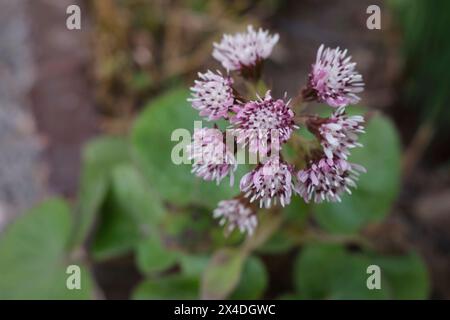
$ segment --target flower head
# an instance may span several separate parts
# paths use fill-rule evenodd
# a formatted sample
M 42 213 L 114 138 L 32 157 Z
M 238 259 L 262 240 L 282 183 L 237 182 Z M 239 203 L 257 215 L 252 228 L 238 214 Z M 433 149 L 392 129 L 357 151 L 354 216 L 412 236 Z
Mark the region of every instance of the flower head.
M 358 181 L 359 172 L 366 172 L 365 168 L 359 165 L 348 162 L 342 159 L 335 159 L 323 158 L 316 162 L 312 162 L 307 169 L 299 171 L 297 175 L 298 184 L 296 190 L 306 203 L 312 200 L 317 203 L 319 203 L 325 200 L 332 202 L 341 201 L 340 196 L 345 192 L 351 194 L 350 187 L 356 187 L 355 181 Z
M 194 131 L 193 142 L 187 148 L 189 159 L 193 160 L 192 170 L 191 172 L 208 181 L 216 181 L 217 184 L 228 175 L 230 175 L 230 184 L 233 184 L 234 172 L 237 168 L 237 163 L 233 153 L 229 150 L 223 140 L 223 133 L 216 129 L 206 128 L 202 128 Z
M 247 233 L 250 237 L 256 228 L 258 223 L 256 215 L 251 208 L 248 207 L 235 198 L 231 200 L 224 200 L 219 202 L 217 208 L 213 212 L 213 217 L 220 219 L 219 224 L 223 226 L 227 224 L 225 233 L 230 234 L 235 228 L 239 229 L 241 233 Z
M 234 126 L 237 138 L 237 142 L 245 145 L 248 143 L 250 152 L 260 152 L 265 154 L 270 146 L 279 151 L 281 144 L 286 142 L 290 137 L 293 130 L 298 128 L 294 122 L 294 113 L 286 102 L 282 99 L 274 100 L 268 90 L 264 98 L 257 101 L 251 101 L 236 109 L 236 115 L 231 118 L 231 122 Z
M 355 69 L 356 63 L 350 62 L 351 56 L 346 57 L 347 50 L 341 51 L 338 47 L 334 49 L 328 48 L 324 49 L 322 44 L 317 53 L 316 61 L 309 76 L 308 85 L 307 89 L 304 93 L 305 99 L 316 99 L 320 102 L 325 102 L 333 107 L 340 107 L 358 103 L 360 99 L 356 94 L 363 91 L 364 84 L 361 75 Z
M 331 159 L 335 156 L 342 159 L 346 159 L 350 153 L 349 149 L 356 147 L 362 147 L 361 143 L 357 142 L 359 133 L 364 133 L 364 126 L 361 124 L 364 123 L 364 119 L 361 115 L 347 116 L 344 108 L 338 108 L 332 115 L 331 117 L 326 119 L 318 128 L 318 132 L 320 136 L 321 143 L 324 152 L 327 157 Z
M 221 118 L 228 118 L 228 113 L 235 101 L 232 88 L 233 80 L 228 76 L 224 77 L 220 72 L 214 73 L 208 70 L 205 74 L 198 73 L 200 80 L 195 80 L 195 85 L 191 88 L 192 94 L 192 98 L 188 99 L 192 104 L 193 108 L 200 111 L 200 116 L 204 116 L 209 120 L 217 120 Z
M 262 30 L 261 28 L 256 32 L 250 24 L 245 33 L 238 33 L 234 35 L 224 35 L 220 43 L 214 43 L 213 57 L 220 62 L 227 71 L 240 70 L 255 67 L 258 63 L 270 55 L 274 46 L 278 41 L 279 37 L 278 34 L 273 35 L 269 35 L 268 31 Z
M 250 203 L 258 199 L 260 207 L 270 208 L 272 203 L 277 204 L 278 200 L 282 206 L 289 204 L 291 198 L 293 186 L 292 171 L 293 169 L 291 165 L 281 161 L 277 158 L 268 159 L 264 164 L 258 165 L 255 169 L 243 176 L 240 182 L 240 190 L 244 193 L 245 197 L 250 198 Z

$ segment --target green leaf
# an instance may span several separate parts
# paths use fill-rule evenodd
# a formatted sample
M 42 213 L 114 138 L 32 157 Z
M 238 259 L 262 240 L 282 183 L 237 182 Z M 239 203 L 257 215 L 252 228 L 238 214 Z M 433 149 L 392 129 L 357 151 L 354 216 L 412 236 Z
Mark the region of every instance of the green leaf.
M 239 282 L 240 277 L 245 258 L 244 254 L 234 249 L 223 249 L 216 252 L 213 256 L 204 273 L 201 284 L 201 297 L 204 299 L 225 299 L 234 289 Z
M 92 281 L 88 270 L 78 263 L 73 262 L 81 267 L 81 290 L 69 290 L 66 286 L 66 267 L 71 264 L 66 253 L 71 227 L 71 219 L 68 206 L 64 201 L 55 199 L 45 202 L 26 213 L 7 228 L 0 240 L 0 299 L 85 299 L 92 298 Z
M 296 262 L 294 270 L 296 287 L 302 298 L 311 299 L 382 299 L 387 297 L 387 290 L 369 290 L 366 285 L 366 281 L 368 276 L 366 272 L 367 267 L 371 264 L 369 259 L 359 254 L 350 254 L 345 251 L 345 248 L 339 245 L 323 244 L 314 244 L 304 248 Z
M 232 189 L 224 180 L 218 187 L 212 182 L 205 182 L 191 174 L 191 164 L 174 164 L 171 158 L 172 149 L 181 142 L 190 143 L 190 137 L 194 130 L 194 121 L 200 120 L 197 111 L 193 109 L 187 101 L 189 94 L 187 90 L 178 89 L 173 90 L 151 102 L 136 121 L 132 131 L 132 138 L 133 156 L 145 175 L 153 185 L 157 186 L 160 194 L 164 199 L 180 205 L 184 205 L 192 202 L 214 208 L 219 200 L 230 198 L 239 193 L 237 182 Z M 177 129 L 181 129 L 187 134 L 186 141 L 182 138 L 178 141 L 171 141 L 172 133 Z M 203 127 L 212 125 L 203 122 Z M 235 180 L 238 181 L 241 172 Z
M 304 248 L 295 262 L 294 271 L 294 283 L 300 296 L 305 299 L 390 299 L 423 298 L 427 296 L 428 285 L 426 272 L 420 259 L 414 255 L 387 257 L 373 253 L 361 252 L 352 253 L 347 251 L 343 246 L 336 244 L 311 244 Z M 381 273 L 381 289 L 367 289 L 367 279 L 372 275 L 367 273 L 367 268 L 371 265 L 376 265 L 380 267 Z
M 167 260 L 162 261 L 162 255 L 165 251 L 159 240 L 159 223 L 166 212 L 161 201 L 133 166 L 125 164 L 115 166 L 111 174 L 112 181 L 111 190 L 101 211 L 101 223 L 96 233 L 93 245 L 94 258 L 101 260 L 124 253 L 137 247 L 138 255 L 138 261 L 142 262 L 141 269 L 147 272 L 155 269 L 159 262 L 161 267 L 172 260 L 171 254 L 167 253 Z M 152 268 L 150 260 L 153 254 L 159 254 L 159 260 Z M 146 250 L 160 250 L 157 252 L 146 252 Z
M 142 273 L 152 273 L 165 270 L 175 264 L 178 259 L 178 253 L 170 250 L 166 248 L 157 234 L 153 233 L 143 240 L 137 245 L 136 255 L 137 265 Z
M 302 297 L 309 299 L 321 299 L 326 298 L 330 290 L 334 275 L 334 265 L 335 263 L 343 260 L 345 255 L 343 247 L 336 245 L 309 245 L 302 250 L 294 265 L 294 283 L 296 290 L 300 293 Z
M 185 255 L 187 254 L 180 256 L 180 261 L 182 272 L 185 275 L 191 276 L 195 276 L 200 278 L 206 268 L 209 261 L 209 257 L 201 255 Z
M 138 232 L 144 238 L 137 243 L 136 252 L 136 257 L 137 265 L 142 273 L 151 273 L 165 270 L 177 261 L 177 253 L 165 247 L 160 236 L 159 227 L 163 217 L 166 213 L 160 198 L 155 193 L 147 184 L 146 180 L 140 175 L 136 168 L 129 165 L 121 165 L 114 170 L 113 175 L 113 187 L 115 191 L 115 196 L 123 209 L 134 221 Z
M 253 300 L 261 298 L 267 286 L 268 280 L 268 275 L 264 265 L 262 261 L 258 258 L 254 256 L 250 256 L 246 261 L 242 272 L 241 279 L 238 286 L 234 291 L 230 298 L 240 300 L 244 299 Z
M 83 151 L 82 158 L 82 165 L 79 198 L 77 205 L 74 234 L 72 235 L 71 246 L 80 245 L 83 242 L 93 226 L 96 216 L 105 197 L 107 192 L 109 180 L 109 176 L 113 167 L 120 163 L 129 161 L 128 148 L 125 140 L 118 138 L 104 136 L 97 138 L 88 143 Z
M 331 284 L 330 292 L 328 294 L 328 298 L 333 299 L 387 299 L 391 297 L 387 284 L 382 281 L 380 290 L 377 289 L 369 290 L 367 286 L 367 279 L 371 275 L 367 274 L 367 269 L 372 263 L 365 255 L 357 254 L 347 254 L 344 260 L 339 261 L 335 267 L 333 280 Z
M 420 256 L 414 253 L 412 253 L 405 256 L 389 256 L 375 257 L 374 264 L 379 265 L 382 271 L 382 276 L 386 277 L 391 289 L 393 296 L 397 299 L 425 299 L 429 296 L 430 286 L 426 267 Z
M 147 182 L 137 170 L 136 168 L 130 165 L 120 165 L 115 168 L 112 174 L 112 179 L 114 194 L 119 204 L 132 218 L 137 224 L 142 233 L 145 234 L 151 231 L 156 231 L 158 226 L 166 212 L 161 199 L 157 196 L 155 191 L 149 186 Z
M 159 278 L 153 278 L 143 281 L 135 290 L 133 294 L 133 299 L 144 300 L 177 300 L 198 299 L 199 282 L 197 277 L 190 277 L 177 274 Z
M 107 195 L 103 205 L 100 210 L 100 222 L 95 234 L 91 247 L 92 257 L 97 261 L 101 261 L 112 258 L 116 256 L 124 254 L 134 249 L 139 242 L 143 239 L 143 235 L 139 231 L 137 224 L 132 215 L 123 208 L 114 195 L 113 190 L 110 190 Z
M 353 233 L 368 224 L 382 220 L 387 214 L 398 193 L 400 180 L 400 145 L 398 135 L 394 126 L 386 117 L 379 115 L 371 119 L 366 128 L 366 133 L 362 135 L 360 141 L 365 147 L 353 149 L 350 162 L 359 163 L 367 169 L 367 173 L 362 173 L 357 183 L 358 187 L 352 190 L 352 195 L 343 195 L 341 203 L 323 203 L 315 206 L 315 216 L 320 225 L 330 232 L 345 233 Z

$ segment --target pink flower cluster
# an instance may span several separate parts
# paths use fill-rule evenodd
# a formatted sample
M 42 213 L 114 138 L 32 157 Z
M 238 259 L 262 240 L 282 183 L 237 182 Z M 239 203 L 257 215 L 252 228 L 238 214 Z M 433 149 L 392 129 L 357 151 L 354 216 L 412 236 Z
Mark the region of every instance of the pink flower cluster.
M 299 127 L 294 111 L 286 98 L 273 98 L 270 90 L 256 100 L 246 100 L 239 95 L 234 87 L 234 81 L 228 72 L 237 71 L 241 76 L 255 75 L 251 68 L 260 68 L 263 60 L 269 56 L 278 39 L 278 35 L 272 35 L 260 28 L 257 32 L 249 25 L 247 32 L 234 35 L 225 35 L 220 43 L 215 43 L 213 57 L 221 62 L 227 73 L 223 75 L 220 71 L 214 72 L 199 73 L 199 78 L 191 89 L 193 95 L 189 100 L 202 117 L 209 121 L 224 119 L 228 121 L 235 140 L 231 144 L 224 140 L 225 134 L 216 128 L 212 129 L 203 128 L 194 132 L 193 142 L 188 147 L 189 158 L 193 161 L 192 172 L 205 180 L 220 182 L 228 175 L 232 185 L 237 163 L 235 146 L 247 148 L 249 152 L 259 155 L 256 167 L 242 177 L 239 184 L 241 193 L 234 199 L 221 201 L 214 213 L 214 217 L 219 218 L 221 225 L 226 225 L 227 233 L 236 229 L 251 235 L 257 226 L 256 203 L 262 208 L 269 208 L 278 204 L 284 206 L 290 203 L 292 194 L 298 194 L 307 202 L 340 201 L 343 193 L 351 193 L 351 188 L 355 187 L 360 172 L 365 172 L 364 167 L 347 161 L 351 149 L 362 146 L 358 141 L 358 135 L 364 132 L 363 117 L 346 115 L 345 109 L 346 105 L 358 103 L 359 97 L 355 95 L 363 90 L 362 76 L 355 70 L 355 63 L 351 62 L 346 50 L 325 48 L 322 44 L 318 51 L 316 61 L 311 70 L 306 88 L 302 91 L 303 99 L 307 101 L 315 100 L 336 108 L 329 118 L 321 118 L 315 115 L 301 115 L 308 120 L 302 122 L 319 140 L 322 149 L 313 153 L 314 157 L 306 159 L 307 166 L 299 170 L 282 158 L 280 151 Z
M 312 71 L 309 75 L 308 87 L 305 91 L 306 95 L 310 100 L 316 100 L 326 103 L 332 107 L 344 107 L 350 104 L 354 104 L 358 103 L 360 99 L 356 94 L 362 92 L 364 85 L 361 74 L 355 71 L 356 63 L 351 62 L 351 56 L 346 57 L 347 50 L 341 51 L 338 47 L 334 49 L 328 48 L 324 49 L 324 45 L 321 45 L 317 53 L 315 65 L 313 63 Z

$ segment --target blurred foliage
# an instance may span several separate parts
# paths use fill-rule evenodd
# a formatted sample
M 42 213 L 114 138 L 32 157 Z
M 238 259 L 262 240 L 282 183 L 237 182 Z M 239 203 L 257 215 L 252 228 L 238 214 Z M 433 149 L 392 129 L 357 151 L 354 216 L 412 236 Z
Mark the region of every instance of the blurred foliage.
M 287 292 L 279 298 L 299 299 L 324 298 L 386 299 L 427 298 L 429 289 L 427 272 L 419 256 L 413 253 L 393 256 L 378 252 L 360 232 L 370 224 L 379 221 L 388 213 L 398 191 L 399 177 L 399 146 L 397 133 L 390 121 L 380 114 L 371 115 L 363 141 L 366 147 L 354 152 L 354 159 L 367 167 L 369 172 L 361 177 L 359 187 L 352 197 L 347 197 L 338 205 L 308 205 L 296 197 L 290 206 L 276 212 L 260 210 L 260 224 L 255 235 L 245 240 L 237 231 L 227 238 L 210 213 L 218 200 L 232 196 L 239 191 L 225 183 L 218 187 L 191 176 L 188 165 L 174 165 L 171 160 L 172 147 L 179 141 L 171 141 L 172 129 L 191 127 L 196 116 L 186 101 L 188 93 L 182 89 L 173 89 L 162 96 L 152 100 L 136 120 L 128 138 L 99 137 L 87 145 L 83 154 L 83 163 L 79 202 L 73 207 L 77 213 L 72 223 L 68 205 L 59 200 L 50 200 L 25 215 L 9 228 L 0 241 L 0 294 L 5 298 L 93 298 L 94 292 L 86 261 L 103 261 L 132 252 L 137 266 L 144 279 L 135 289 L 132 297 L 136 299 L 201 298 L 257 299 L 267 296 L 272 275 L 260 256 L 269 253 L 273 257 L 282 256 L 289 252 L 298 252 L 298 257 L 293 263 L 294 271 L 292 280 L 294 293 Z M 83 265 L 83 291 L 65 289 L 65 268 L 70 264 Z M 382 290 L 368 290 L 366 286 L 367 267 L 374 263 L 382 268 Z M 88 253 L 78 254 L 89 235 Z M 310 227 L 311 223 L 333 233 L 329 235 Z M 358 246 L 357 251 L 347 249 L 350 244 Z
M 0 299 L 86 299 L 93 298 L 93 285 L 90 273 L 82 261 L 71 256 L 67 246 L 73 222 L 69 207 L 63 200 L 53 199 L 45 202 L 30 211 L 8 228 L 0 240 Z M 75 264 L 81 266 L 81 281 L 82 285 L 81 290 L 67 290 L 66 285 L 67 276 L 66 271 L 67 265 Z
M 267 14 L 274 14 L 282 2 L 275 0 L 234 0 L 230 1 L 218 0 L 125 0 L 103 0 L 89 2 L 91 14 L 94 21 L 94 33 L 93 38 L 95 66 L 94 73 L 96 80 L 96 94 L 100 109 L 107 118 L 103 125 L 106 132 L 122 133 L 127 131 L 134 111 L 141 106 L 143 101 L 163 89 L 179 83 L 180 79 L 199 69 L 208 60 L 213 41 L 219 39 L 223 30 L 236 30 L 242 27 L 240 18 L 243 14 L 247 23 L 267 18 Z
M 350 252 L 344 246 L 336 244 L 312 244 L 302 250 L 295 263 L 294 272 L 295 286 L 300 297 L 306 299 L 423 299 L 427 298 L 428 284 L 426 268 L 420 258 L 414 254 L 403 256 L 383 256 L 370 252 Z M 369 265 L 378 265 L 382 271 L 381 290 L 368 290 L 366 284 L 367 275 L 366 270 Z
M 434 1 L 418 0 L 413 1 L 403 0 L 390 0 L 389 3 L 394 12 L 395 21 L 401 29 L 403 51 L 405 58 L 405 66 L 404 93 L 408 107 L 419 109 L 425 119 L 434 121 L 438 125 L 440 130 L 448 131 L 448 126 L 450 122 L 450 110 L 446 106 L 450 104 L 450 75 L 447 71 L 450 65 L 450 43 L 448 39 L 448 32 L 450 25 L 448 14 L 450 7 L 450 2 L 443 0 Z

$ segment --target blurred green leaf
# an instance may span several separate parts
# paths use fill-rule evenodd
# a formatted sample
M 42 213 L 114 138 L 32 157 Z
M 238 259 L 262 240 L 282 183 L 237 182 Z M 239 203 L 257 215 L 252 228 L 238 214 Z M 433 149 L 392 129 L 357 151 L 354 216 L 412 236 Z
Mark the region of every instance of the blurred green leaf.
M 389 288 L 386 283 L 381 282 L 381 289 L 377 289 L 369 290 L 367 287 L 367 280 L 370 274 L 367 274 L 367 268 L 373 263 L 367 257 L 361 254 L 346 254 L 345 259 L 338 261 L 333 272 L 334 275 L 330 290 L 328 294 L 327 298 L 332 299 L 386 299 L 390 298 Z
M 336 244 L 312 244 L 305 247 L 297 258 L 294 268 L 294 283 L 298 292 L 303 299 L 403 299 L 408 297 L 423 298 L 427 297 L 427 274 L 420 259 L 416 256 L 407 256 L 385 257 L 372 253 L 359 252 L 353 253 L 347 251 L 343 246 Z M 381 270 L 381 289 L 368 290 L 367 281 L 370 275 L 366 269 L 371 265 L 378 265 Z M 411 288 L 412 292 L 408 292 L 407 288 Z
M 350 254 L 345 251 L 345 248 L 339 245 L 321 244 L 314 244 L 305 247 L 296 261 L 294 270 L 295 282 L 296 287 L 301 297 L 305 299 L 380 299 L 387 298 L 387 294 L 382 285 L 382 290 L 369 290 L 366 285 L 366 281 L 368 276 L 366 272 L 367 267 L 371 264 L 369 260 L 358 254 Z
M 157 234 L 153 233 L 138 243 L 136 253 L 137 265 L 140 271 L 144 273 L 151 273 L 165 270 L 175 264 L 178 259 L 178 253 L 170 250 L 166 248 Z
M 198 299 L 199 282 L 197 277 L 190 277 L 179 274 L 164 277 L 147 279 L 137 286 L 133 294 L 133 299 L 144 300 L 162 300 L 169 299 L 171 300 Z
M 125 210 L 115 196 L 112 189 L 110 190 L 100 210 L 100 222 L 95 234 L 92 244 L 91 250 L 93 258 L 97 261 L 102 261 L 128 252 L 135 248 L 139 241 L 143 239 L 136 222 L 131 214 Z
M 110 192 L 104 205 L 101 210 L 101 223 L 96 233 L 93 245 L 94 258 L 101 260 L 124 253 L 129 250 L 136 248 L 138 261 L 142 271 L 147 272 L 157 271 L 156 269 L 163 268 L 171 264 L 173 259 L 173 254 L 164 248 L 159 239 L 159 226 L 165 210 L 161 201 L 134 167 L 127 164 L 115 166 L 111 174 L 112 182 Z M 150 261 L 155 258 L 158 261 Z
M 8 227 L 0 240 L 0 299 L 87 299 L 92 298 L 92 280 L 88 270 L 79 263 L 72 263 L 81 266 L 81 290 L 69 290 L 66 286 L 66 280 L 69 275 L 66 274 L 66 267 L 71 264 L 68 258 L 67 248 L 72 222 L 67 204 L 63 200 L 53 199 L 43 203 L 26 213 Z
M 77 213 L 75 223 L 75 227 L 71 242 L 73 246 L 77 245 L 82 243 L 91 229 L 101 205 L 106 195 L 109 182 L 109 176 L 113 167 L 121 163 L 129 161 L 128 148 L 125 140 L 119 138 L 107 137 L 106 136 L 97 138 L 88 143 L 83 150 L 82 159 L 82 165 L 79 195 L 77 206 Z
M 141 114 L 137 120 L 132 131 L 133 154 L 142 171 L 153 185 L 158 186 L 159 193 L 164 199 L 180 205 L 185 205 L 192 202 L 214 208 L 219 200 L 230 198 L 239 193 L 237 182 L 232 189 L 226 181 L 217 186 L 212 182 L 205 182 L 191 174 L 191 164 L 185 164 L 175 165 L 171 159 L 172 149 L 183 140 L 171 141 L 172 134 L 175 129 L 187 130 L 192 134 L 194 130 L 194 121 L 199 120 L 198 112 L 192 108 L 187 101 L 188 91 L 180 89 L 175 89 L 152 101 Z M 203 126 L 212 126 L 204 122 Z
M 162 242 L 160 235 L 159 228 L 163 217 L 166 212 L 161 201 L 149 187 L 146 181 L 134 167 L 129 165 L 122 165 L 114 169 L 113 176 L 113 188 L 115 191 L 115 196 L 123 209 L 130 217 L 134 221 L 137 231 L 142 239 L 137 243 L 136 252 L 137 265 L 142 273 L 149 273 L 161 271 L 168 268 L 176 262 L 177 258 L 177 253 L 166 248 Z
M 235 288 L 239 282 L 245 258 L 245 255 L 235 249 L 221 249 L 214 254 L 203 275 L 201 285 L 201 297 L 204 299 L 225 299 Z
M 379 265 L 382 270 L 382 276 L 386 277 L 391 289 L 393 296 L 397 299 L 424 299 L 428 298 L 430 287 L 427 270 L 425 265 L 421 258 L 415 253 L 403 256 L 387 256 L 375 257 L 374 264 Z
M 310 245 L 303 248 L 298 258 L 296 259 L 294 267 L 294 285 L 303 298 L 312 299 L 322 299 L 326 297 L 330 291 L 334 275 L 334 267 L 335 263 L 343 260 L 345 255 L 343 247 L 338 245 Z
M 387 214 L 398 193 L 400 180 L 400 148 L 399 137 L 393 124 L 385 116 L 377 115 L 372 118 L 366 128 L 366 133 L 361 136 L 360 141 L 365 147 L 353 149 L 350 162 L 359 163 L 367 169 L 367 173 L 361 173 L 357 189 L 352 189 L 352 195 L 343 195 L 341 203 L 323 203 L 315 206 L 315 216 L 322 227 L 330 232 L 349 233 L 357 232 L 362 227 L 369 223 L 382 220 Z
M 157 230 L 165 213 L 165 209 L 161 200 L 136 168 L 130 165 L 120 165 L 115 168 L 112 173 L 112 186 L 114 191 L 114 195 L 122 208 L 133 218 L 141 232 L 145 235 L 153 229 Z
M 206 268 L 209 261 L 209 257 L 201 255 L 185 255 L 187 254 L 180 256 L 180 261 L 181 267 L 183 274 L 190 276 L 195 276 L 200 278 Z
M 265 267 L 262 261 L 258 258 L 254 256 L 250 256 L 246 261 L 244 265 L 240 281 L 238 285 L 232 294 L 230 298 L 239 300 L 246 299 L 251 300 L 260 299 L 264 292 L 267 286 L 268 280 L 268 275 Z

